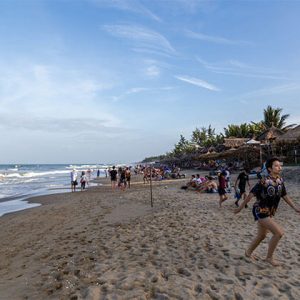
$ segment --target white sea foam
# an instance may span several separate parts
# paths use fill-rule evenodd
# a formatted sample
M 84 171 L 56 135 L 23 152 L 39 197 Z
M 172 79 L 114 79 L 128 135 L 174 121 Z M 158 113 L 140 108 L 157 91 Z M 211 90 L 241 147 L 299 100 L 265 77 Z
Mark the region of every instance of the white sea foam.
M 56 171 L 36 172 L 18 173 L 10 173 L 0 174 L 1 177 L 8 178 L 25 178 L 40 177 L 50 175 L 67 174 L 70 172 L 66 170 L 58 170 Z
M 39 206 L 42 204 L 34 203 L 28 203 L 27 201 L 17 200 L 12 200 L 10 201 L 0 202 L 0 216 L 2 216 L 5 214 L 22 210 Z

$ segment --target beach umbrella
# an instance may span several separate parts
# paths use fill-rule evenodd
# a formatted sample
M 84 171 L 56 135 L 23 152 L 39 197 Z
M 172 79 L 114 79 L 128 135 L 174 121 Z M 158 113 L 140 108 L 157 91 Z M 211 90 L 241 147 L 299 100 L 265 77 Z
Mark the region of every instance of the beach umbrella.
M 260 143 L 261 142 L 253 139 L 251 139 L 245 143 L 248 145 L 259 145 Z

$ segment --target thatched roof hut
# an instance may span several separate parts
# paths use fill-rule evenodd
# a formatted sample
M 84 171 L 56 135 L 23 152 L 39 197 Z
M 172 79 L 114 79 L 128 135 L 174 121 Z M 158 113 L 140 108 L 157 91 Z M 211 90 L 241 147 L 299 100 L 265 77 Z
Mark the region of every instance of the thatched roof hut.
M 258 136 L 256 139 L 257 140 L 264 143 L 271 143 L 278 138 L 278 137 L 283 135 L 284 133 L 285 132 L 280 129 L 275 127 L 276 126 L 271 126 L 271 127 Z
M 224 146 L 227 148 L 237 148 L 244 145 L 249 139 L 247 138 L 242 138 L 230 137 L 228 138 L 224 138 Z
M 300 141 L 300 125 L 299 125 L 294 128 L 287 131 L 287 132 L 280 136 L 276 139 L 276 143 L 296 143 Z
M 243 146 L 237 149 L 232 148 L 228 150 L 219 153 L 215 153 L 217 152 L 203 154 L 199 156 L 199 160 L 205 161 L 209 159 L 215 160 L 216 159 L 226 159 L 239 158 L 239 157 L 243 158 L 247 155 L 252 155 L 259 157 L 259 151 L 261 151 L 257 148 L 251 147 L 252 146 L 243 145 Z

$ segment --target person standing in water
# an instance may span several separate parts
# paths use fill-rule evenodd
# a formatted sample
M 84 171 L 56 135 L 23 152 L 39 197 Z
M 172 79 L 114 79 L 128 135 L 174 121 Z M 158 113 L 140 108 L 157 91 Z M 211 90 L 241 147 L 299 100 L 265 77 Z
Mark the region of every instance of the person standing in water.
M 252 253 L 265 238 L 268 232 L 271 232 L 273 235 L 269 243 L 267 255 L 265 261 L 274 266 L 280 265 L 273 257 L 274 252 L 279 242 L 283 235 L 283 230 L 273 218 L 275 214 L 281 198 L 283 198 L 286 203 L 298 213 L 300 213 L 300 208 L 296 207 L 291 199 L 288 195 L 282 178 L 280 175 L 282 168 L 279 159 L 275 158 L 272 158 L 266 162 L 266 167 L 269 173 L 267 177 L 263 178 L 253 187 L 248 196 L 239 207 L 235 209 L 234 213 L 239 213 L 251 199 L 255 196 L 257 200 L 255 202 L 252 210 L 254 218 L 258 225 L 258 230 L 257 235 L 245 252 L 246 257 L 255 259 Z
M 111 184 L 112 189 L 115 189 L 116 188 L 117 176 L 118 173 L 116 169 L 115 170 L 115 166 L 113 166 L 111 172 L 110 170 Z
M 70 174 L 71 180 L 71 191 L 74 192 L 76 191 L 76 187 L 78 183 L 77 181 L 77 177 L 78 175 L 76 170 L 74 169 L 73 169 Z

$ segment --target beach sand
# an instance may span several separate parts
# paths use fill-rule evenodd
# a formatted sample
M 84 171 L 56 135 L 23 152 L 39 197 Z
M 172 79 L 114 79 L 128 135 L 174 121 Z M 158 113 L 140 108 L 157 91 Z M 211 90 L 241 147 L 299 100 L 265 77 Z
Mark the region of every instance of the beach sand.
M 256 232 L 256 226 L 250 208 L 244 210 L 238 215 L 233 214 L 234 205 L 233 192 L 222 209 L 218 209 L 218 194 L 200 194 L 193 191 L 180 190 L 183 180 L 153 183 L 154 208 L 150 208 L 150 198 L 149 185 L 136 184 L 124 192 L 118 190 L 114 192 L 106 185 L 83 192 L 61 194 L 39 197 L 31 200 L 44 204 L 39 207 L 7 215 L 0 218 L 0 299 L 181 299 L 300 299 L 300 242 L 299 237 L 300 217 L 282 201 L 275 219 L 286 231 L 278 247 L 275 255 L 283 262 L 283 266 L 274 268 L 262 260 L 266 253 L 268 238 L 257 248 L 257 254 L 262 258 L 256 262 L 244 257 L 244 251 Z M 289 181 L 286 187 L 294 200 L 299 206 L 299 183 Z

